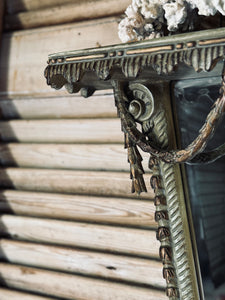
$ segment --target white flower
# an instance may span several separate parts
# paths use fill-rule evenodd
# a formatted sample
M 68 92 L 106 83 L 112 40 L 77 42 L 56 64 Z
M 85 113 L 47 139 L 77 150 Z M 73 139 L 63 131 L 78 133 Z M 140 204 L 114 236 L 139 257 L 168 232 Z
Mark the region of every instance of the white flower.
M 124 43 L 137 40 L 137 34 L 134 30 L 132 26 L 130 25 L 129 20 L 128 18 L 125 18 L 119 23 L 118 28 L 118 33 L 120 40 Z
M 225 15 L 225 1 L 223 0 L 212 0 L 212 2 L 217 10 L 223 15 Z
M 139 28 L 144 26 L 145 22 L 142 16 L 141 15 L 141 14 L 134 10 L 134 9 L 131 5 L 126 9 L 125 14 L 126 14 L 130 25 L 136 28 Z
M 167 3 L 163 5 L 163 9 L 165 10 L 165 17 L 167 21 L 167 26 L 169 31 L 176 31 L 178 28 L 179 24 L 180 24 L 184 23 L 185 19 L 186 19 L 187 15 L 186 7 L 181 5 L 176 2 L 172 3 Z
M 185 0 L 188 1 L 186 2 L 191 4 L 192 8 L 198 8 L 198 14 L 201 15 L 209 16 L 210 15 L 215 15 L 215 14 L 217 10 L 212 2 L 214 1 L 210 0 Z
M 140 11 L 141 14 L 147 19 L 156 19 L 162 12 L 162 5 L 168 1 L 169 0 L 133 0 L 132 3 L 133 6 L 136 11 Z

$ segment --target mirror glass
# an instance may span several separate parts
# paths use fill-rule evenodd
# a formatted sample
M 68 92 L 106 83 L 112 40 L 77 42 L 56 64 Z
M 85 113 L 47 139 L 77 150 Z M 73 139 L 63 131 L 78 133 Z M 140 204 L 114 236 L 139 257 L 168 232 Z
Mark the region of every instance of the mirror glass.
M 191 206 L 199 259 L 204 292 L 206 300 L 225 300 L 225 156 L 214 163 L 203 165 L 185 165 L 189 195 Z M 181 146 L 184 147 L 194 140 L 197 135 L 199 130 L 204 123 L 207 115 L 216 99 L 218 98 L 221 85 L 221 77 L 206 78 L 189 80 L 183 80 L 175 83 L 173 88 L 176 107 L 176 112 L 178 120 L 180 133 Z M 225 142 L 225 120 L 222 120 L 209 144 L 206 149 L 207 150 L 215 148 Z

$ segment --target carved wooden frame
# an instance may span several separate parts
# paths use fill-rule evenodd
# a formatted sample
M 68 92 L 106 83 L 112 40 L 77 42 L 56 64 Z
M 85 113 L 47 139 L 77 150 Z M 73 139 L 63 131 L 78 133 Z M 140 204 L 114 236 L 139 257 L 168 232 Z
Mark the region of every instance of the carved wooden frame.
M 125 135 L 125 146 L 128 150 L 128 157 L 132 181 L 132 192 L 140 193 L 147 190 L 142 176 L 144 172 L 141 163 L 141 157 L 137 146 L 151 154 L 149 165 L 153 172 L 150 182 L 155 192 L 155 203 L 156 207 L 155 218 L 158 223 L 157 237 L 161 243 L 160 250 L 160 256 L 163 263 L 163 275 L 167 283 L 167 294 L 170 299 L 194 300 L 203 298 L 200 276 L 190 215 L 189 205 L 184 194 L 181 171 L 178 162 L 209 162 L 223 155 L 225 151 L 225 144 L 209 153 L 201 153 L 225 111 L 225 89 L 223 65 L 222 61 L 225 56 L 225 33 L 223 28 L 220 29 L 184 34 L 129 44 L 123 44 L 106 47 L 59 53 L 50 55 L 45 72 L 47 84 L 56 89 L 61 89 L 64 85 L 70 94 L 80 91 L 85 98 L 91 96 L 96 89 L 107 89 L 113 87 L 118 114 L 122 122 L 122 129 Z M 215 103 L 196 139 L 185 150 L 176 150 L 176 144 L 173 131 L 172 113 L 168 102 L 169 86 L 169 81 L 189 78 L 206 77 L 223 75 L 221 95 Z M 142 132 L 137 129 L 137 123 L 141 124 Z

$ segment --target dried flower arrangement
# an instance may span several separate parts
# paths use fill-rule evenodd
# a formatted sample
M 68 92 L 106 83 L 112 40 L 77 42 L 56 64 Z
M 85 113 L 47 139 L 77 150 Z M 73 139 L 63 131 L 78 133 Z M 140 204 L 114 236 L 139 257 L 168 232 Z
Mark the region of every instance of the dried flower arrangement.
M 171 32 L 183 32 L 193 30 L 195 29 L 195 23 L 197 15 L 210 16 L 214 16 L 218 11 L 221 15 L 225 15 L 225 0 L 132 0 L 132 4 L 125 11 L 126 16 L 119 24 L 119 36 L 122 42 L 138 41 L 139 40 L 155 38 L 162 36 Z

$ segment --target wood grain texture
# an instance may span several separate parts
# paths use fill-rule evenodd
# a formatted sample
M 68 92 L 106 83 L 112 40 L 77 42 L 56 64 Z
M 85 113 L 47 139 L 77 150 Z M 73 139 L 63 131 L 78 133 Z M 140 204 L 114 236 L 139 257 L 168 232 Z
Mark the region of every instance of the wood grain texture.
M 1 41 L 2 33 L 3 25 L 3 21 L 4 9 L 5 5 L 4 2 L 5 2 L 4 0 L 0 0 L 0 48 L 1 46 Z
M 51 119 L 86 118 L 114 118 L 117 116 L 116 109 L 114 102 L 114 97 L 110 89 L 105 91 L 97 92 L 89 99 L 85 99 L 78 95 L 57 97 L 41 98 L 33 98 L 13 99 L 7 100 L 1 99 L 0 103 L 1 115 L 1 119 Z
M 144 284 L 163 289 L 166 285 L 162 275 L 162 263 L 153 260 L 106 254 L 97 252 L 83 251 L 82 250 L 59 247 L 14 241 L 2 239 L 0 242 L 1 253 L 0 251 L 0 258 L 7 262 L 42 268 L 71 273 L 81 274 L 101 277 L 104 279 L 113 279 L 125 282 Z
M 145 201 L 138 199 L 131 200 L 120 198 L 109 198 L 89 196 L 77 196 L 60 194 L 48 193 L 27 192 L 10 190 L 0 190 L 0 211 L 20 215 L 35 216 L 59 219 L 78 221 L 83 221 L 113 224 L 119 225 L 141 227 L 156 228 L 156 223 L 154 219 L 155 208 L 153 202 L 154 201 Z
M 120 119 L 93 119 L 65 120 L 59 119 L 61 120 L 33 120 L 29 121 L 21 120 L 6 121 L 0 122 L 0 130 L 1 140 L 7 142 L 21 142 L 54 143 L 103 143 L 122 143 L 124 138 L 121 129 Z
M 12 188 L 22 190 L 46 192 L 52 192 L 72 194 L 77 194 L 109 196 L 120 196 L 139 199 L 154 199 L 154 192 L 149 188 L 149 193 L 142 193 L 140 197 L 131 193 L 131 183 L 128 173 L 118 172 L 104 172 L 60 170 L 36 169 L 14 168 L 0 168 L 0 186 L 4 188 Z
M 2 166 L 34 167 L 39 168 L 66 169 L 92 170 L 117 171 L 129 171 L 130 166 L 127 160 L 127 152 L 123 145 L 111 144 L 94 144 L 90 145 L 84 144 L 29 144 L 15 143 L 3 144 L 0 145 L 0 161 Z M 143 165 L 145 170 L 148 171 L 148 165 L 149 155 L 146 153 L 141 153 L 143 158 Z
M 69 3 L 77 3 L 81 1 L 79 0 L 47 0 L 43 1 L 37 0 L 22 0 L 24 1 L 18 0 L 7 0 L 6 3 L 6 10 L 8 14 L 14 14 L 18 12 L 24 11 L 28 11 L 37 10 L 50 7 L 61 5 Z M 90 0 L 82 0 L 82 2 L 87 2 Z
M 53 295 L 61 299 L 70 299 L 75 300 L 79 299 L 86 300 L 109 300 L 113 299 L 118 300 L 153 300 L 158 299 L 162 300 L 167 299 L 164 292 L 152 289 L 117 283 L 109 282 L 92 278 L 78 276 L 48 271 L 18 265 L 13 265 L 2 263 L 0 265 L 1 280 L 6 286 L 16 288 L 32 291 L 47 295 Z
M 5 5 L 4 0 L 0 0 L 0 51 L 1 49 L 2 43 L 2 39 L 3 23 L 4 11 Z M 0 52 L 1 54 L 1 50 Z
M 58 24 L 62 24 L 67 23 L 84 20 L 116 15 L 123 14 L 127 7 L 130 3 L 130 0 L 123 0 L 122 2 L 119 0 L 106 0 L 108 1 L 100 0 L 89 0 L 88 2 L 84 1 L 72 3 L 64 3 L 61 5 L 56 5 L 41 9 L 42 10 L 34 10 L 26 12 L 20 12 L 16 14 L 12 15 L 6 15 L 5 20 L 5 28 L 8 30 L 23 29 L 27 29 Z
M 1 287 L 0 288 L 0 294 L 1 300 L 54 300 L 55 298 L 46 297 L 42 296 L 34 295 L 35 294 L 26 293 L 14 290 Z
M 2 48 L 0 60 L 0 73 L 1 77 L 0 86 L 0 98 L 14 98 L 16 97 L 33 96 L 68 95 L 65 90 L 60 91 L 56 91 L 47 86 L 43 73 L 45 68 L 48 54 L 57 52 L 94 47 L 101 45 L 102 46 L 119 43 L 118 33 L 118 18 L 106 18 L 85 22 L 75 23 L 67 25 L 55 26 L 50 26 L 45 28 L 33 30 L 26 30 L 3 34 Z
M 153 258 L 159 258 L 159 243 L 156 239 L 155 230 L 150 230 L 138 229 L 100 225 L 66 221 L 52 220 L 37 218 L 25 217 L 6 215 L 2 215 L 0 218 L 0 233 L 11 237 L 17 239 L 29 241 L 70 246 L 115 253 L 128 254 Z

